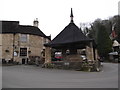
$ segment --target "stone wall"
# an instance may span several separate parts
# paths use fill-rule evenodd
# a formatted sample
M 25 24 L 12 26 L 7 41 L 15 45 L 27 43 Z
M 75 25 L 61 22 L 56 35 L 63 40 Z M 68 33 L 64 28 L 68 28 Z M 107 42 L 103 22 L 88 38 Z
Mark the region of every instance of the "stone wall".
M 13 56 L 13 34 L 2 34 L 2 47 L 1 45 L 2 49 L 2 58 L 5 59 L 10 60 Z
M 0 59 L 2 59 L 2 35 L 0 33 Z
M 50 47 L 46 47 L 45 54 L 45 63 L 51 63 L 51 48 Z
M 1 45 L 0 44 L 0 49 L 2 49 L 2 57 L 0 58 L 4 59 L 9 60 L 13 58 L 13 60 L 19 62 L 21 62 L 22 58 L 29 58 L 29 56 L 40 56 L 41 58 L 41 53 L 43 50 L 44 48 L 45 50 L 44 44 L 45 38 L 44 38 L 40 36 L 35 35 L 31 35 L 27 34 L 27 41 L 25 42 L 21 42 L 20 39 L 21 34 L 15 34 L 15 36 L 12 34 L 0 34 L 0 35 L 2 38 L 0 39 L 2 43 L 0 43 Z M 25 57 L 21 57 L 20 54 L 20 48 L 27 48 L 27 56 Z M 18 56 L 15 56 L 13 57 L 13 39 L 14 41 L 14 51 L 19 53 L 16 55 Z M 7 53 L 6 51 L 7 49 Z
M 93 49 L 92 45 L 88 46 L 86 46 L 86 51 L 87 59 L 90 60 L 94 60 L 94 56 Z M 90 44 L 92 44 L 91 42 Z

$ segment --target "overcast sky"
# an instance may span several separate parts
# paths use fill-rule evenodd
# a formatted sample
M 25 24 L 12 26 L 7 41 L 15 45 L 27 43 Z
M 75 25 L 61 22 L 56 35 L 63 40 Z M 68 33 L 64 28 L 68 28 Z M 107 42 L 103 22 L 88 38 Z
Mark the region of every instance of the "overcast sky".
M 33 20 L 36 18 L 38 18 L 39 22 L 39 27 L 46 35 L 50 35 L 51 34 L 53 38 L 69 24 L 70 20 L 70 9 L 73 8 L 74 21 L 77 26 L 80 27 L 80 23 L 87 23 L 92 22 L 96 19 L 98 18 L 105 19 L 118 14 L 118 1 L 120 0 L 0 0 L 0 10 L 1 12 L 0 16 L 0 20 L 5 20 L 20 21 L 20 24 L 23 25 L 33 25 Z

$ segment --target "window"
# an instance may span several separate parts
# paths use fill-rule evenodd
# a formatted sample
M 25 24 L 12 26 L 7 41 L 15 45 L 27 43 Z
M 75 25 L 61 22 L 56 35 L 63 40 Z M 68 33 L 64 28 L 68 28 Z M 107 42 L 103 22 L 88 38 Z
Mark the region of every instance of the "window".
M 20 56 L 27 56 L 27 48 L 20 48 Z
M 27 42 L 27 35 L 25 34 L 21 34 L 20 41 L 23 42 Z
M 49 41 L 49 40 L 45 38 L 45 43 L 48 43 Z

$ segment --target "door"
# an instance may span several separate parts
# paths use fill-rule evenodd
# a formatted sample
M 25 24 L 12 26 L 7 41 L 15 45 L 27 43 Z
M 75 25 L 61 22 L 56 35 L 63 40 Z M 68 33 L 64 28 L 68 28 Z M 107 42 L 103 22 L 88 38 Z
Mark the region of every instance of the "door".
M 22 64 L 25 64 L 25 58 L 22 59 Z
M 22 64 L 26 64 L 27 52 L 27 48 L 20 48 L 20 57 L 22 57 Z

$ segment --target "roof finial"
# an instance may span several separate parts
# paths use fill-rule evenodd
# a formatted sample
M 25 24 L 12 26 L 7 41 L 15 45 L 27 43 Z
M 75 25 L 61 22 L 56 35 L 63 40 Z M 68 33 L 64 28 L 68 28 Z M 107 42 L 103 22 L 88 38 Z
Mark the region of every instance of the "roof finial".
M 74 18 L 72 9 L 71 7 L 71 16 L 70 14 L 71 21 L 69 22 L 73 23 L 73 16 Z

